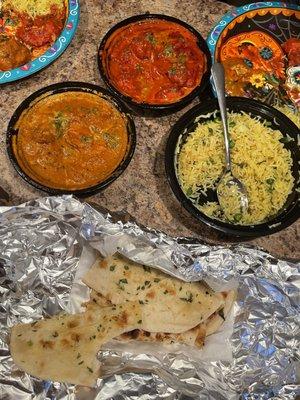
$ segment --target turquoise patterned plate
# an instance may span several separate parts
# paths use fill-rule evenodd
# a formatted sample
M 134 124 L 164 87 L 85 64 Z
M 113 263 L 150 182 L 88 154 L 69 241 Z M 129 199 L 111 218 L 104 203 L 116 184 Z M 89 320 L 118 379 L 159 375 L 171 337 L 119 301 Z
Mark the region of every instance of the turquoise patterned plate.
M 43 54 L 37 58 L 22 66 L 11 70 L 5 71 L 0 71 L 0 84 L 3 84 L 21 79 L 29 76 L 37 72 L 46 67 L 59 57 L 66 49 L 70 43 L 76 31 L 79 20 L 79 0 L 68 0 L 68 15 L 65 24 L 64 28 L 60 35 L 52 46 Z

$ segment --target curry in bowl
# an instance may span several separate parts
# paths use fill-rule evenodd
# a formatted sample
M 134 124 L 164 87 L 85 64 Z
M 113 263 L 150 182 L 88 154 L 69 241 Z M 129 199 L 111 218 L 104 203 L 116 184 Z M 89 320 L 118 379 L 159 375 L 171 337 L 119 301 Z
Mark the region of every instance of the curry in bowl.
M 104 79 L 120 93 L 138 104 L 165 105 L 176 103 L 190 94 L 199 86 L 205 73 L 208 69 L 207 57 L 201 49 L 199 43 L 199 37 L 186 27 L 184 23 L 175 22 L 176 20 L 170 17 L 159 18 L 154 15 L 151 19 L 145 16 L 134 22 L 123 21 L 119 27 L 114 28 L 106 35 L 100 47 L 99 60 L 100 69 L 104 72 Z
M 128 148 L 131 144 L 128 133 L 128 116 L 122 113 L 110 99 L 95 92 L 75 91 L 71 90 L 40 96 L 31 103 L 29 107 L 22 111 L 12 129 L 16 134 L 11 135 L 13 156 L 21 170 L 35 182 L 37 182 L 45 187 L 67 191 L 76 191 L 93 187 L 100 184 L 110 177 L 128 155 Z
M 25 64 L 41 55 L 53 44 L 60 34 L 64 27 L 67 14 L 67 2 L 64 0 L 3 0 L 0 3 L 0 71 L 5 71 L 10 70 Z

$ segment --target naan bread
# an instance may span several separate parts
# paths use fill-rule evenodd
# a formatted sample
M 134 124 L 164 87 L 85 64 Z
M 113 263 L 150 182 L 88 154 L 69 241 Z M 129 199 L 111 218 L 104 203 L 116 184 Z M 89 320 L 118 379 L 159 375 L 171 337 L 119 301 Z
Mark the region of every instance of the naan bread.
M 92 386 L 99 375 L 99 365 L 96 356 L 102 344 L 121 334 L 138 328 L 141 324 L 141 308 L 139 303 L 128 303 L 122 305 L 102 308 L 98 307 L 80 314 L 57 316 L 30 324 L 19 324 L 13 327 L 11 332 L 10 347 L 11 354 L 15 364 L 30 374 L 43 379 L 87 386 Z
M 217 310 L 224 306 L 223 295 L 215 293 L 205 284 L 197 282 L 187 283 L 150 267 L 142 266 L 117 254 L 110 257 L 96 262 L 83 278 L 83 282 L 113 304 L 121 304 L 132 301 L 138 301 L 142 306 L 142 329 L 149 332 L 183 333 L 199 325 Z
M 180 343 L 199 348 L 203 347 L 206 334 L 206 324 L 200 324 L 194 328 L 182 333 L 175 334 L 167 333 L 153 333 L 138 329 L 123 334 L 116 338 L 116 339 L 124 342 L 128 341 L 135 340 L 146 342 L 158 342 L 168 344 Z

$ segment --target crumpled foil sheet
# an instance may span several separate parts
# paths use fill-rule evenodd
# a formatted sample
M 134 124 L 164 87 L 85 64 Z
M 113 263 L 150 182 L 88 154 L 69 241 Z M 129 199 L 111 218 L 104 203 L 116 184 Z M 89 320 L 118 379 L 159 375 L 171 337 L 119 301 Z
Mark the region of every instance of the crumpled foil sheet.
M 70 196 L 37 199 L 16 207 L 0 207 L 0 400 L 85 399 L 109 400 L 134 399 L 157 399 L 178 400 L 201 399 L 234 400 L 296 399 L 300 392 L 299 377 L 300 327 L 300 264 L 277 260 L 262 250 L 248 246 L 211 246 L 194 239 L 172 238 L 161 232 L 137 225 L 126 212 L 109 214 L 107 210 L 81 203 Z M 155 266 L 184 280 L 194 280 L 205 279 L 214 289 L 229 287 L 238 280 L 238 295 L 233 334 L 231 340 L 234 361 L 195 361 L 183 354 L 162 353 L 156 357 L 146 354 L 132 354 L 124 345 L 117 349 L 102 348 L 98 356 L 103 365 L 104 378 L 98 380 L 97 387 L 90 389 L 36 379 L 21 371 L 14 365 L 9 352 L 9 329 L 18 322 L 29 322 L 68 309 L 69 296 L 81 252 L 87 243 L 109 254 L 118 251 L 136 261 Z

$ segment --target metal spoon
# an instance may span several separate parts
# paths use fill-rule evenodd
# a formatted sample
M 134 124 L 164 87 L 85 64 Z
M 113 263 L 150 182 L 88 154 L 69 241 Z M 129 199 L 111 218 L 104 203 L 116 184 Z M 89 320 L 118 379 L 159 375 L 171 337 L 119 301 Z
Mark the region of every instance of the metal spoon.
M 216 92 L 220 110 L 223 128 L 225 147 L 225 166 L 224 171 L 217 186 L 217 194 L 220 205 L 224 212 L 226 211 L 224 206 L 226 202 L 222 199 L 223 192 L 219 189 L 224 185 L 234 190 L 239 199 L 240 209 L 242 213 L 246 211 L 248 207 L 248 199 L 246 189 L 244 185 L 240 180 L 233 176 L 232 172 L 231 157 L 230 153 L 229 136 L 228 124 L 227 115 L 226 105 L 225 88 L 225 77 L 223 65 L 220 63 L 213 64 L 211 72 Z

